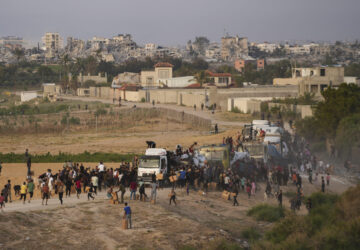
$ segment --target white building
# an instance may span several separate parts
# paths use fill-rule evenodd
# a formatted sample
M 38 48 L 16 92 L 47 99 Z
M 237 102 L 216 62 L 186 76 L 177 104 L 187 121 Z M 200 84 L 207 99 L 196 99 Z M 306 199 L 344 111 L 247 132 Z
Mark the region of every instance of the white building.
M 30 101 L 31 100 L 37 98 L 37 91 L 22 91 L 20 95 L 21 101 L 22 102 Z
M 280 45 L 279 44 L 269 43 L 265 42 L 265 43 L 256 44 L 255 46 L 261 51 L 267 52 L 268 53 L 272 53 L 278 48 L 280 48 Z
M 188 86 L 197 82 L 195 78 L 192 76 L 186 76 L 182 77 L 177 77 L 165 79 L 158 79 L 158 85 L 162 87 L 175 88 L 184 88 Z

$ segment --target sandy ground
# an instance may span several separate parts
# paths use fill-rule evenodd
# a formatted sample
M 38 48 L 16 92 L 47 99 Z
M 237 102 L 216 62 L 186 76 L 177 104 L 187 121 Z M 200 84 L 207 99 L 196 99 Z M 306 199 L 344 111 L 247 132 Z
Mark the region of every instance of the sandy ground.
M 234 207 L 231 202 L 221 199 L 221 192 L 212 191 L 206 195 L 192 190 L 188 196 L 183 190 L 177 190 L 178 198 L 178 206 L 169 206 L 168 201 L 169 189 L 159 190 L 157 205 L 153 205 L 149 202 L 129 201 L 133 211 L 133 230 L 121 230 L 121 222 L 123 205 L 111 205 L 106 199 L 104 193 L 100 193 L 94 201 L 87 201 L 86 195 L 82 194 L 80 200 L 73 196 L 64 200 L 64 205 L 60 205 L 56 195 L 49 200 L 48 206 L 43 206 L 39 199 L 40 191 L 36 189 L 34 199 L 29 203 L 22 204 L 13 193 L 14 202 L 6 204 L 4 212 L 0 212 L 0 249 L 144 249 L 178 249 L 185 245 L 207 248 L 223 238 L 244 244 L 241 233 L 245 229 L 254 227 L 262 233 L 270 227 L 271 223 L 256 221 L 245 214 L 251 207 L 265 202 L 263 197 L 264 187 L 262 183 L 255 197 L 248 198 L 244 192 L 240 193 L 238 199 L 240 206 Z M 45 136 L 31 135 L 17 137 L 1 135 L 0 152 L 12 152 L 23 153 L 27 147 L 32 154 L 49 152 L 54 153 L 63 152 L 80 153 L 84 151 L 96 152 L 143 153 L 146 147 L 145 140 L 155 140 L 159 147 L 173 149 L 177 143 L 187 147 L 196 141 L 201 145 L 221 142 L 223 137 L 235 135 L 241 128 L 241 122 L 233 121 L 223 121 L 220 126 L 221 131 L 226 125 L 226 131 L 214 136 L 208 131 L 195 130 L 189 126 L 173 123 L 161 123 L 154 126 L 139 126 L 125 130 L 110 130 L 88 131 Z M 8 179 L 12 179 L 12 185 L 20 184 L 24 181 L 27 170 L 25 164 L 4 164 L 0 180 L 0 188 L 4 185 Z M 326 192 L 341 193 L 352 185 L 340 177 L 332 177 L 331 183 Z M 62 168 L 62 163 L 33 164 L 32 169 L 37 177 L 50 168 L 54 172 Z M 303 176 L 304 191 L 305 195 L 320 190 L 320 182 L 309 184 L 306 176 Z M 294 185 L 282 187 L 284 193 L 297 191 Z M 119 163 L 104 163 L 108 167 L 118 167 Z M 266 203 L 277 204 L 275 198 L 269 198 Z M 210 112 L 201 112 L 200 116 L 207 117 L 211 116 Z M 284 206 L 290 208 L 289 200 L 284 197 Z M 83 163 L 87 167 L 93 167 L 98 163 Z M 187 113 L 196 113 L 192 109 L 186 108 Z M 307 214 L 303 206 L 299 214 Z M 220 119 L 218 115 L 213 118 L 213 123 Z M 128 190 L 125 196 L 128 202 Z M 178 110 L 184 107 L 173 107 Z
M 48 201 L 48 206 L 41 205 L 41 201 L 37 199 L 25 204 L 18 201 L 6 204 L 4 212 L 0 212 L 0 249 L 47 249 L 51 248 L 60 249 L 178 249 L 182 246 L 187 245 L 202 247 L 211 245 L 213 241 L 224 239 L 244 243 L 240 232 L 250 227 L 254 227 L 262 233 L 270 227 L 272 223 L 257 221 L 245 214 L 254 205 L 264 203 L 263 194 L 264 186 L 260 184 L 260 188 L 255 196 L 248 199 L 244 192 L 240 192 L 238 199 L 240 206 L 236 207 L 232 206 L 232 202 L 221 199 L 221 193 L 216 191 L 203 195 L 196 191 L 191 190 L 190 195 L 186 195 L 185 190 L 176 189 L 178 206 L 168 205 L 168 189 L 159 190 L 157 204 L 153 205 L 149 202 L 129 201 L 129 191 L 125 195 L 125 200 L 129 202 L 133 212 L 133 222 L 134 228 L 130 230 L 121 230 L 121 220 L 123 205 L 112 205 L 106 200 L 104 192 L 99 194 L 94 201 L 87 201 L 86 194 L 82 194 L 79 200 L 74 196 L 64 199 L 64 205 L 60 205 L 56 195 Z M 341 192 L 340 186 L 350 186 L 341 180 L 335 179 L 331 182 L 328 192 Z M 306 194 L 320 189 L 320 182 L 312 185 L 304 181 L 304 189 Z M 284 192 L 296 190 L 295 186 L 291 185 L 282 188 Z M 275 198 L 269 198 L 265 203 L 276 204 Z M 284 197 L 284 206 L 289 208 L 288 198 Z M 303 207 L 298 213 L 305 214 L 307 210 Z M 147 189 L 148 195 L 151 190 Z
M 170 122 L 166 123 L 165 122 L 156 125 L 140 126 L 128 129 L 121 130 L 99 129 L 97 133 L 94 131 L 73 132 L 60 134 L 36 134 L 12 136 L 1 135 L 0 152 L 5 153 L 13 152 L 16 153 L 24 153 L 27 147 L 32 154 L 44 154 L 48 152 L 55 154 L 59 152 L 81 153 L 85 151 L 92 152 L 134 153 L 143 153 L 146 147 L 146 140 L 156 141 L 158 147 L 166 148 L 170 150 L 174 150 L 176 145 L 179 144 L 188 147 L 196 141 L 199 145 L 221 143 L 223 137 L 236 135 L 241 129 L 241 127 L 233 127 L 216 135 L 211 134 L 209 130 L 203 130 L 195 129 L 188 125 Z

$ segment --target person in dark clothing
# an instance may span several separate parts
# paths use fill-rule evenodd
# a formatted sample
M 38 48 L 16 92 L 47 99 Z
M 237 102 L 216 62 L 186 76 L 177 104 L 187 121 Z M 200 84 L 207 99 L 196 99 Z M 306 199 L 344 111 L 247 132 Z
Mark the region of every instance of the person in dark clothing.
M 282 207 L 282 190 L 280 190 L 278 196 L 277 197 L 279 204 L 280 207 Z
M 312 208 L 312 202 L 310 198 L 309 197 L 306 203 L 306 207 L 309 213 L 310 213 L 310 212 Z
M 218 134 L 218 126 L 219 125 L 215 124 L 215 134 Z
M 145 198 L 147 198 L 147 196 L 145 192 L 145 185 L 143 182 L 139 189 L 140 197 L 140 201 L 145 201 Z
M 94 198 L 93 193 L 95 192 L 93 184 L 91 182 L 90 187 L 88 193 L 88 199 L 89 201 L 91 197 L 94 201 L 95 196 Z
M 202 112 L 204 108 L 204 104 L 202 103 L 201 103 L 201 108 Z
M 67 178 L 66 181 L 65 185 L 66 189 L 65 191 L 66 193 L 66 197 L 70 197 L 71 193 L 71 188 L 73 184 L 71 179 L 69 178 Z
M 28 168 L 27 175 L 30 176 L 31 174 L 31 159 L 30 155 L 27 159 L 27 170 Z
M 324 194 L 325 191 L 325 181 L 323 175 L 322 178 L 321 190 Z
M 171 205 L 172 201 L 173 201 L 176 207 L 176 194 L 173 188 L 171 192 L 169 195 L 170 196 L 169 205 Z
M 121 192 L 120 201 L 120 203 L 123 203 L 124 201 L 124 195 L 126 191 L 126 190 L 123 184 L 120 184 L 119 189 L 117 192 Z
M 233 206 L 239 206 L 237 199 L 238 193 L 238 189 L 235 184 L 233 191 Z

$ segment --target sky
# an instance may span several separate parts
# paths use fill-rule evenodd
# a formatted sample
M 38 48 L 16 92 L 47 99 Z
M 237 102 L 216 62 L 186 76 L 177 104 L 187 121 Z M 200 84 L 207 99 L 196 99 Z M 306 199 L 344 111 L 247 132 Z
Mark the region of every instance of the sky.
M 30 41 L 34 44 L 40 41 L 45 32 L 59 32 L 65 41 L 68 36 L 84 39 L 89 39 L 95 36 L 110 38 L 115 35 L 125 33 L 132 34 L 135 41 L 140 44 L 153 43 L 160 45 L 185 45 L 188 40 L 193 40 L 197 36 L 206 36 L 212 41 L 219 41 L 224 34 L 235 35 L 242 37 L 248 37 L 249 41 L 261 42 L 266 41 L 300 40 L 311 41 L 328 41 L 360 39 L 360 0 L 196 0 L 0 0 L 0 36 L 15 35 Z

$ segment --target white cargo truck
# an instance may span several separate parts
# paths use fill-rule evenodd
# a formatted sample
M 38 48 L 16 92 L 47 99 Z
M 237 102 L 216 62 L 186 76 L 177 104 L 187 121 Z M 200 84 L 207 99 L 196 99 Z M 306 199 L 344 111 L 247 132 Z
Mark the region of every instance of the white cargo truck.
M 168 169 L 168 164 L 167 153 L 165 149 L 159 148 L 148 148 L 146 151 L 144 156 L 140 157 L 139 161 L 138 170 L 138 177 L 139 181 L 141 179 L 145 182 L 151 182 L 152 178 L 152 176 L 155 172 L 155 175 L 162 173 L 165 177 L 166 176 Z

